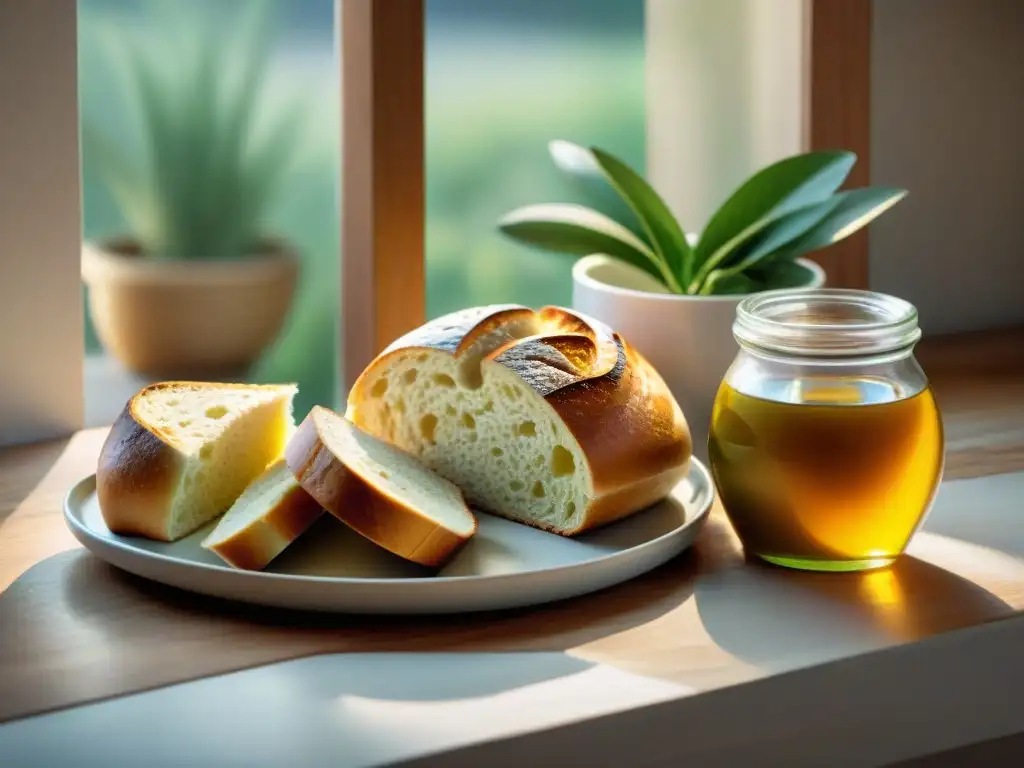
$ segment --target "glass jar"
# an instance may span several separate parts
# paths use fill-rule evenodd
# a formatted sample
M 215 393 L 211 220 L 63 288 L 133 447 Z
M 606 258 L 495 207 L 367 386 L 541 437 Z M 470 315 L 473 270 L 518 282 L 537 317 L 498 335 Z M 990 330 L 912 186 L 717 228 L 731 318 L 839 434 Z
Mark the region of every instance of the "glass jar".
M 741 348 L 723 380 L 714 404 L 708 447 L 711 467 L 724 508 L 747 553 L 781 566 L 821 571 L 854 571 L 886 566 L 901 554 L 929 510 L 941 477 L 944 461 L 943 429 L 940 415 L 925 374 L 912 355 L 920 334 L 916 309 L 906 301 L 876 292 L 838 289 L 803 289 L 756 293 L 740 302 L 732 332 Z

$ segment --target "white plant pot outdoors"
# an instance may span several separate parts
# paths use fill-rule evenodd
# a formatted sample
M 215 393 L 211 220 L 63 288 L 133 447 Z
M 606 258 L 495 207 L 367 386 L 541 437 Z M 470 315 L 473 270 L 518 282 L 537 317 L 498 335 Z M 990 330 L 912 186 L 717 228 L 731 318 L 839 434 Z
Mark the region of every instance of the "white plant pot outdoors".
M 737 307 L 744 295 L 712 296 L 692 296 L 672 294 L 655 279 L 636 267 L 605 255 L 590 255 L 577 260 L 573 269 L 573 308 L 611 326 L 652 363 L 664 379 L 684 411 L 694 440 L 694 453 L 702 460 L 706 459 L 707 440 L 713 403 L 721 381 L 738 351 L 732 330 Z M 826 281 L 824 271 L 814 262 L 802 258 L 799 262 L 815 275 L 806 287 L 822 287 Z

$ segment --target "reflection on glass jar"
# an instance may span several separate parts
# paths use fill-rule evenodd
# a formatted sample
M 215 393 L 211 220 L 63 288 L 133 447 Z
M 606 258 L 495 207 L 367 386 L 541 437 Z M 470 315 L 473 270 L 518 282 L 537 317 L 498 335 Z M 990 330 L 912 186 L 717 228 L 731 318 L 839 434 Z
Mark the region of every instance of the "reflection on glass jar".
M 819 289 L 758 293 L 740 303 L 733 331 L 741 348 L 719 390 L 712 417 L 709 448 L 711 466 L 725 510 L 747 552 L 779 565 L 816 570 L 858 570 L 886 565 L 902 553 L 930 507 L 942 473 L 944 451 L 941 419 L 926 377 L 912 355 L 920 335 L 915 307 L 894 297 L 863 291 Z

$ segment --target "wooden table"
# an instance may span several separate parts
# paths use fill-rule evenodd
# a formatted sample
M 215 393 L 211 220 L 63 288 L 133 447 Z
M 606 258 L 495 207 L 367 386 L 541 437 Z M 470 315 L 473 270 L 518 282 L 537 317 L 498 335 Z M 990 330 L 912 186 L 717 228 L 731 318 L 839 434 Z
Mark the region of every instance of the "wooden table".
M 1003 712 L 1024 690 L 1024 540 L 1006 499 L 1023 486 L 1024 446 L 1024 332 L 1010 332 L 939 340 L 923 345 L 919 356 L 931 376 L 947 427 L 947 472 L 937 507 L 905 558 L 888 570 L 849 575 L 795 573 L 746 562 L 720 507 L 691 552 L 643 577 L 597 594 L 538 608 L 452 620 L 313 616 L 228 604 L 156 586 L 112 569 L 83 551 L 62 523 L 61 501 L 70 484 L 92 472 L 105 429 L 86 430 L 66 440 L 5 450 L 0 457 L 0 721 L 268 663 L 332 652 L 547 651 L 676 684 L 699 716 L 711 718 L 726 703 L 737 728 L 760 734 L 795 763 L 825 754 L 806 734 L 813 728 L 838 742 L 850 737 L 862 752 L 903 759 L 920 754 L 926 737 L 933 752 L 1024 730 L 1024 707 Z M 953 721 L 910 722 L 895 729 L 903 735 L 878 753 L 861 737 L 892 724 L 891 717 L 947 695 L 923 693 L 940 671 L 960 706 Z M 837 714 L 844 679 L 885 682 L 896 689 L 874 703 Z M 1000 656 L 1019 646 L 1020 662 L 999 669 Z M 634 729 L 665 727 L 654 709 Z M 721 719 L 694 736 L 724 733 Z M 602 730 L 585 736 L 592 745 L 601 743 Z M 985 701 L 985 718 L 968 716 Z M 646 764 L 635 750 L 632 765 Z

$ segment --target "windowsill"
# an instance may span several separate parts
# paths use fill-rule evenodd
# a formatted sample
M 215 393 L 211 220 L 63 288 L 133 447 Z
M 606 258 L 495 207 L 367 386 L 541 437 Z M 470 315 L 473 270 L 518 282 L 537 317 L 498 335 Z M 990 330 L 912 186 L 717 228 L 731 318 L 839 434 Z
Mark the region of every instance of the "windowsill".
M 84 417 L 86 429 L 109 425 L 115 420 L 129 399 L 140 389 L 154 382 L 126 370 L 111 357 L 100 354 L 85 357 L 83 384 L 85 404 Z
M 108 697 L 195 678 L 183 666 L 177 679 L 151 679 L 162 667 L 144 659 L 164 646 L 140 649 L 135 639 L 173 631 L 174 642 L 213 662 L 206 674 L 238 669 L 235 647 L 247 648 L 247 665 L 335 651 L 554 651 L 680 686 L 679 696 L 665 702 L 544 733 L 509 734 L 508 751 L 571 741 L 578 756 L 627 743 L 636 747 L 636 765 L 659 749 L 673 758 L 729 755 L 746 765 L 767 751 L 794 764 L 882 764 L 1024 731 L 1024 689 L 1014 683 L 1024 630 L 1024 541 L 1017 515 L 1024 479 L 1024 367 L 1019 363 L 1020 333 L 937 340 L 922 347 L 947 426 L 947 474 L 935 507 L 901 565 L 864 575 L 793 574 L 746 563 L 719 508 L 689 555 L 612 590 L 533 610 L 448 621 L 425 617 L 402 621 L 344 620 L 345 632 L 318 632 L 310 627 L 252 622 L 242 606 L 229 616 L 188 608 L 186 596 L 171 605 L 97 567 L 77 549 L 60 516 L 59 499 L 71 483 L 92 470 L 104 429 L 82 432 L 67 443 L 0 451 L 0 589 L 6 611 L 38 618 L 18 626 L 20 642 L 4 642 L 6 623 L 0 627 L 0 700 L 10 712 L 30 707 L 25 691 L 40 691 L 48 708 L 87 713 L 97 690 L 93 658 L 138 658 L 139 665 L 118 670 Z M 106 391 L 128 385 L 116 369 Z M 324 702 L 302 700 L 313 720 Z M 45 593 L 68 583 L 76 586 L 61 598 Z M 59 676 L 53 675 L 53 654 L 67 660 Z

